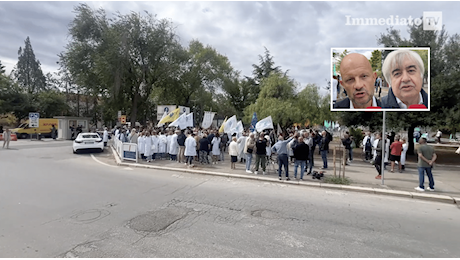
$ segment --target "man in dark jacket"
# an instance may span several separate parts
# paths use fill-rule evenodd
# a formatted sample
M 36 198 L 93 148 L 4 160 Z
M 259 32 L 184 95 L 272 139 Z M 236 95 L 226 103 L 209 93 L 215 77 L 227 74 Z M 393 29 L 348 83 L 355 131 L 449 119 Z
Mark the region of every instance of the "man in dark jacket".
M 210 143 L 208 139 L 206 133 L 205 135 L 204 133 L 203 138 L 200 139 L 199 144 L 199 153 L 200 163 L 205 163 L 209 164 L 208 154 L 210 149 Z
M 381 179 L 382 169 L 381 170 L 382 154 L 382 136 L 381 134 L 377 134 L 376 137 L 377 140 L 378 138 L 378 144 L 376 150 L 376 157 L 374 163 L 374 165 L 378 173 L 378 175 L 374 178 L 379 179 Z
M 264 137 L 262 133 L 260 133 L 259 138 L 255 145 L 256 147 L 256 153 L 255 172 L 253 173 L 258 174 L 259 164 L 261 164 L 263 172 L 264 176 L 265 175 L 266 165 L 266 155 L 267 141 Z
M 327 169 L 328 165 L 327 164 L 327 156 L 329 149 L 329 143 L 330 141 L 328 137 L 327 136 L 327 132 L 325 131 L 322 132 L 322 137 L 320 145 L 320 151 L 323 162 L 323 167 L 320 169 Z
M 351 158 L 348 157 L 350 157 L 352 140 L 350 138 L 348 134 L 345 134 L 343 139 L 342 140 L 342 144 L 343 144 L 346 151 L 346 159 L 344 163 L 346 165 L 348 165 L 348 160 L 350 159 L 351 161 Z
M 310 148 L 304 141 L 304 139 L 301 135 L 298 139 L 298 143 L 293 150 L 295 160 L 294 167 L 294 178 L 297 178 L 297 171 L 299 164 L 301 168 L 300 175 L 300 180 L 303 180 L 303 178 L 305 170 L 306 162 L 309 158 L 309 152 Z
M 183 130 L 178 135 L 177 141 L 179 145 L 179 157 L 178 162 L 181 163 L 185 163 L 185 154 L 184 156 L 185 148 L 185 143 L 186 137 Z

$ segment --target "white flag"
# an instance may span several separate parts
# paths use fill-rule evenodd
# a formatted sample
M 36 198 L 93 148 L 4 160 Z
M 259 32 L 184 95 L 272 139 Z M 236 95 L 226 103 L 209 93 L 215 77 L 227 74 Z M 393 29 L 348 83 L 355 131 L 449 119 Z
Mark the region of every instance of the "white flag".
M 216 113 L 214 112 L 205 112 L 203 119 L 202 125 L 201 125 L 203 129 L 205 129 L 209 128 L 212 124 L 213 118 Z
M 232 134 L 234 131 L 234 127 L 235 129 L 237 124 L 236 115 L 235 115 L 228 119 L 224 126 L 224 132 L 228 134 Z
M 237 124 L 234 132 L 238 133 L 236 134 L 241 134 L 244 130 L 244 128 L 241 119 Z
M 186 123 L 186 119 L 187 115 L 185 113 L 183 114 L 176 119 L 176 120 L 169 124 L 169 127 L 175 126 L 176 127 L 180 127 L 178 128 L 184 129 L 183 125 L 187 124 Z
M 185 129 L 187 127 L 192 127 L 194 126 L 193 113 L 193 112 L 191 113 L 186 116 L 185 123 L 183 126 L 179 126 L 182 128 L 180 129 Z
M 169 113 L 165 111 L 162 117 L 159 121 L 157 125 L 157 127 L 160 127 L 164 125 L 164 123 L 159 123 L 167 116 L 168 116 Z
M 271 129 L 275 128 L 273 126 L 272 117 L 270 116 L 267 117 L 257 122 L 256 127 L 257 132 L 261 132 L 266 129 Z
M 282 134 L 283 132 L 278 122 L 277 127 L 277 134 L 278 136 Z

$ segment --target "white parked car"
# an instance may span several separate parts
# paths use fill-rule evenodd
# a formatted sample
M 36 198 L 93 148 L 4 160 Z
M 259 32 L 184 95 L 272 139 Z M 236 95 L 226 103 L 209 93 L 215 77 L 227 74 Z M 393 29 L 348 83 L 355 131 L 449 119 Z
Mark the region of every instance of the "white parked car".
M 74 141 L 73 144 L 73 152 L 76 153 L 80 150 L 91 149 L 96 149 L 102 152 L 104 151 L 104 143 L 102 142 L 102 138 L 96 133 L 80 133 Z

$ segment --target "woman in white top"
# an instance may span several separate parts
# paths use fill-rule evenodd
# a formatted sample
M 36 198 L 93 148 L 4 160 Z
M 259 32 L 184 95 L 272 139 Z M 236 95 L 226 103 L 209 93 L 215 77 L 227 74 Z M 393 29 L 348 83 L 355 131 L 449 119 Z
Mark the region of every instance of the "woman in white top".
M 213 138 L 211 142 L 212 148 L 212 162 L 213 164 L 217 164 L 218 158 L 220 155 L 220 147 L 221 139 L 219 133 L 216 133 L 215 137 Z
M 231 169 L 235 169 L 236 168 L 235 164 L 237 161 L 238 151 L 238 147 L 237 138 L 233 136 L 232 141 L 229 146 L 229 154 L 231 157 Z
M 155 160 L 158 152 L 159 140 L 159 138 L 156 131 L 153 131 L 152 136 L 150 137 L 152 140 L 152 159 Z

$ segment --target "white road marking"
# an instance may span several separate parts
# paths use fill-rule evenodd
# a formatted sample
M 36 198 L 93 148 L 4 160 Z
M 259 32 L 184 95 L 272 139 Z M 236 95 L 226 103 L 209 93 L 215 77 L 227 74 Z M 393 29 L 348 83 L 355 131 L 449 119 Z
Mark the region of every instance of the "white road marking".
M 132 168 L 128 167 L 126 168 L 124 169 L 126 170 L 134 170 Z
M 110 165 L 103 162 L 102 162 L 96 158 L 92 153 L 91 156 L 93 159 L 94 160 L 97 162 L 106 166 L 113 167 L 118 167 L 116 166 Z

